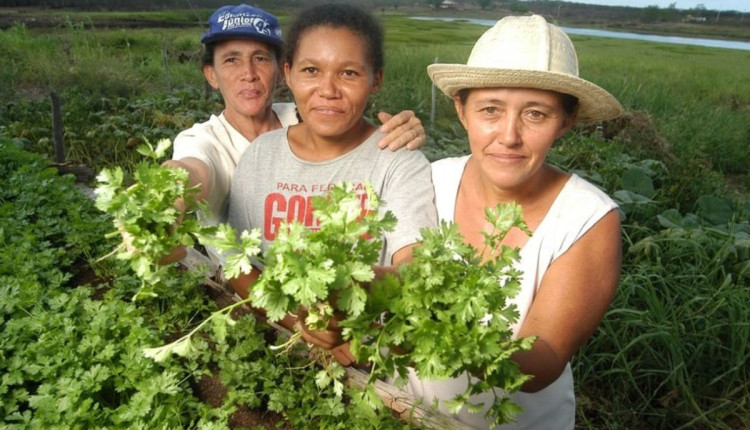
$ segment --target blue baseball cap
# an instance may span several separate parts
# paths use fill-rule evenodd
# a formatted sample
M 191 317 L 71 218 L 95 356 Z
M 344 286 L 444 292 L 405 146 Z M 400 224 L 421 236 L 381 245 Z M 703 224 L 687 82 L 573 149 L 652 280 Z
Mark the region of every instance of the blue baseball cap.
M 282 47 L 281 29 L 277 18 L 261 9 L 244 4 L 224 6 L 216 10 L 208 19 L 209 31 L 201 38 L 201 43 L 205 44 L 222 40 L 239 39 L 253 39 L 268 43 L 278 48 Z

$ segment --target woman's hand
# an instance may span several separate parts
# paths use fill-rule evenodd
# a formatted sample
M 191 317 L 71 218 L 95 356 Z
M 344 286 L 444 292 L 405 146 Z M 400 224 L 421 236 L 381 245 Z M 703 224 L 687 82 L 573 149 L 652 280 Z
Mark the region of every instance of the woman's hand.
M 384 124 L 380 127 L 380 131 L 387 134 L 378 142 L 378 147 L 382 149 L 388 148 L 393 151 L 405 146 L 412 151 L 425 145 L 426 141 L 426 137 L 424 128 L 421 122 L 411 110 L 406 110 L 395 115 L 391 115 L 385 112 L 379 112 L 378 119 Z

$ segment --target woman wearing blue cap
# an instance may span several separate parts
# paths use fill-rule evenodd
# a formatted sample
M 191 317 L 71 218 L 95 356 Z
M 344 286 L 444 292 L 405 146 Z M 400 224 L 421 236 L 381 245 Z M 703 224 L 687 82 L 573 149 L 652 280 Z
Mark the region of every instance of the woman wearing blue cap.
M 204 46 L 202 65 L 205 78 L 212 87 L 220 91 L 226 105 L 223 112 L 180 133 L 175 139 L 173 159 L 163 163 L 168 166 L 183 168 L 189 172 L 191 185 L 201 184 L 198 199 L 206 200 L 212 216 L 203 218 L 205 223 L 214 224 L 225 218 L 230 184 L 239 159 L 247 147 L 262 133 L 299 123 L 293 103 L 272 103 L 279 71 L 278 66 L 282 48 L 281 29 L 276 17 L 258 8 L 241 4 L 218 8 L 209 18 L 209 31 L 200 39 Z M 378 117 L 385 122 L 381 129 L 389 133 L 377 145 L 393 149 L 406 145 L 413 150 L 425 144 L 424 130 L 418 118 L 409 110 L 392 117 L 382 112 Z M 184 257 L 185 249 L 179 249 L 164 261 L 175 260 Z

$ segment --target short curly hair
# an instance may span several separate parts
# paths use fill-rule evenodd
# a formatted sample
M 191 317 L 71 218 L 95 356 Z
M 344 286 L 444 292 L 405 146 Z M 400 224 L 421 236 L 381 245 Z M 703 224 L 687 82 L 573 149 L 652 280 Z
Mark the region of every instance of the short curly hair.
M 291 24 L 285 42 L 285 59 L 289 64 L 293 64 L 293 59 L 298 47 L 300 39 L 305 32 L 314 28 L 325 26 L 335 28 L 343 28 L 361 36 L 368 49 L 367 56 L 372 62 L 374 73 L 383 70 L 385 61 L 383 44 L 384 32 L 381 25 L 370 13 L 358 6 L 340 3 L 328 4 L 310 7 L 301 12 Z

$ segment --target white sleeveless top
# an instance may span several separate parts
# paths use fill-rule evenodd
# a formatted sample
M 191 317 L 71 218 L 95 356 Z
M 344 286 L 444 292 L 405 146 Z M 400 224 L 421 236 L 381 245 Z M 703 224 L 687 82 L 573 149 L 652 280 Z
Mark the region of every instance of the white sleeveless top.
M 566 183 L 532 236 L 521 250 L 519 266 L 523 274 L 520 293 L 511 301 L 516 304 L 520 315 L 517 323 L 513 328 L 515 334 L 525 319 L 542 279 L 551 263 L 565 252 L 606 214 L 617 207 L 616 203 L 603 192 L 573 173 Z M 515 429 L 554 430 L 575 428 L 575 400 L 571 368 L 569 362 L 560 377 L 541 391 L 534 393 L 515 392 L 512 396 L 512 401 L 522 407 L 524 411 L 516 416 L 517 423 L 496 427 L 503 430 Z M 432 178 L 435 189 L 436 203 L 439 219 L 453 222 L 458 189 L 464 169 L 470 156 L 440 159 L 432 164 Z M 449 400 L 457 394 L 462 393 L 466 386 L 466 377 L 443 381 L 421 381 L 412 370 L 409 375 L 406 390 L 418 397 L 422 397 L 430 405 L 434 398 Z M 486 410 L 473 415 L 464 408 L 456 417 L 460 420 L 479 429 L 489 429 L 491 424 L 482 418 Z M 471 397 L 472 402 L 492 403 L 492 394 Z M 447 411 L 441 404 L 441 410 Z

